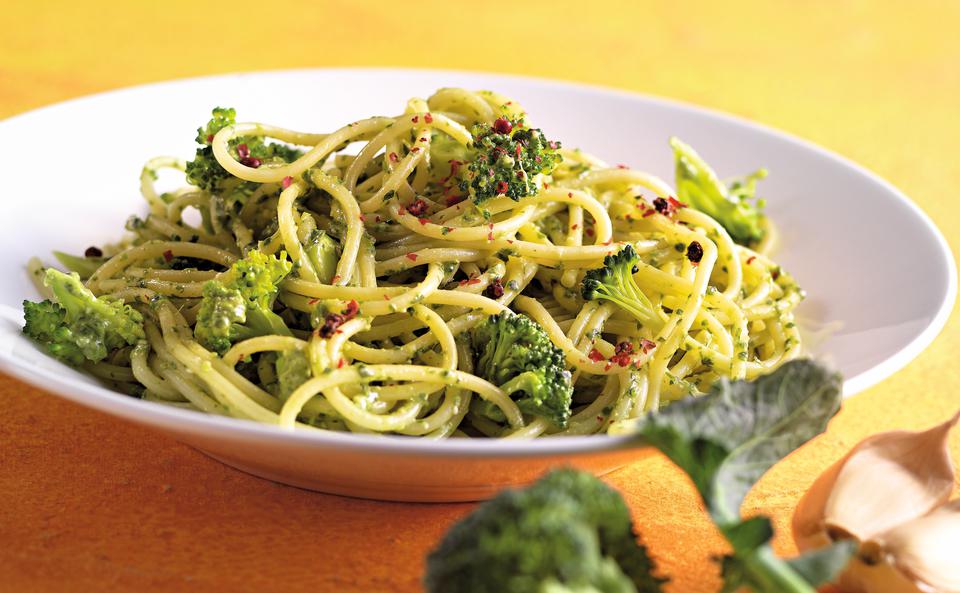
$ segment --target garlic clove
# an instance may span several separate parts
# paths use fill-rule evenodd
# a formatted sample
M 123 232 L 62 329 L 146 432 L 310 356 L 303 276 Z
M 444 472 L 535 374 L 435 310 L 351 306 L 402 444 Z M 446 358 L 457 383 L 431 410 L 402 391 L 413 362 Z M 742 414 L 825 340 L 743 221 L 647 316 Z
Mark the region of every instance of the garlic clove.
M 872 436 L 861 442 L 817 479 L 800 501 L 793 517 L 793 530 L 797 545 L 802 550 L 822 547 L 835 540 L 852 538 L 863 541 L 927 513 L 947 501 L 953 488 L 955 472 L 950 456 L 947 439 L 951 428 L 960 420 L 959 413 L 951 419 L 926 431 L 893 431 Z
M 897 570 L 908 579 L 916 583 L 919 591 L 934 593 L 960 593 L 960 499 L 938 508 L 925 516 L 910 521 L 881 534 L 870 543 L 875 542 L 881 551 L 884 562 Z

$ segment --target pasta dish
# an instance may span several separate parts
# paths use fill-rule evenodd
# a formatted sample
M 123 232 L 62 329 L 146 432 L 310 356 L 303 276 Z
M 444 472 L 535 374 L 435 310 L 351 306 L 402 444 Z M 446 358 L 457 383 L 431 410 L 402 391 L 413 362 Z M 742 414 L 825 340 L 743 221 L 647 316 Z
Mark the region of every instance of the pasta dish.
M 239 123 L 233 109 L 217 108 L 199 132 L 193 160 L 163 157 L 148 161 L 140 180 L 149 213 L 128 219 L 124 240 L 89 248 L 84 255 L 56 254 L 64 272 L 33 260 L 28 267 L 46 300 L 24 303 L 25 333 L 55 358 L 90 373 L 118 391 L 155 402 L 303 430 L 330 430 L 429 437 L 525 437 L 606 433 L 680 398 L 696 397 L 722 378 L 754 378 L 798 356 L 802 344 L 792 314 L 804 293 L 769 256 L 776 234 L 755 193 L 765 171 L 723 181 L 688 144 L 670 139 L 676 162 L 675 186 L 635 169 L 607 164 L 537 128 L 519 104 L 494 92 L 444 88 L 425 99 L 410 99 L 400 115 L 357 120 L 329 133 L 304 133 L 261 123 Z M 157 189 L 158 170 L 182 171 L 186 184 L 173 192 Z

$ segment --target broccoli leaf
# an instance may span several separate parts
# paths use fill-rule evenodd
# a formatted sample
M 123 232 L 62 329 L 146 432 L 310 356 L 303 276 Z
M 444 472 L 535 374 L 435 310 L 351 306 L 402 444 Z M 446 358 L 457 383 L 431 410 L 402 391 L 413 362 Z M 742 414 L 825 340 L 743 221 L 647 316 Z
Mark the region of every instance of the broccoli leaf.
M 676 189 L 678 198 L 690 206 L 710 216 L 722 225 L 736 242 L 744 245 L 759 241 L 764 237 L 762 201 L 751 202 L 755 197 L 756 181 L 766 176 L 766 171 L 762 170 L 735 182 L 728 188 L 719 179 L 711 167 L 688 145 L 676 138 L 671 138 L 670 143 L 675 153 L 676 165 Z
M 636 427 L 639 439 L 658 448 L 690 476 L 715 523 L 731 544 L 735 553 L 722 559 L 726 593 L 746 585 L 761 593 L 809 593 L 813 590 L 802 574 L 785 561 L 777 559 L 768 544 L 773 532 L 766 518 L 740 519 L 740 507 L 747 493 L 767 470 L 795 449 L 825 430 L 827 422 L 839 409 L 841 394 L 841 378 L 812 361 L 792 361 L 773 373 L 750 382 L 721 379 L 706 396 L 673 403 L 662 411 L 640 419 Z M 822 557 L 798 561 L 801 569 L 810 567 L 809 576 L 821 578 L 829 573 L 828 568 L 844 564 L 850 553 L 846 548 L 836 548 Z
M 54 250 L 53 254 L 59 262 L 71 272 L 76 272 L 83 281 L 88 278 L 105 262 L 110 258 L 104 257 L 97 257 L 77 256 Z

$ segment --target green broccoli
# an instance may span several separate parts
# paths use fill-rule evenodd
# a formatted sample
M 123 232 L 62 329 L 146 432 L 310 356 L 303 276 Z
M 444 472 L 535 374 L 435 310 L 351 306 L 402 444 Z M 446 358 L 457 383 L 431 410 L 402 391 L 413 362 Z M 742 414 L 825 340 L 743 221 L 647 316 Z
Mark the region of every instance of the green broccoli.
M 306 254 L 313 266 L 321 283 L 329 284 L 336 273 L 336 269 L 339 262 L 341 250 L 340 245 L 332 236 L 321 230 L 314 229 L 310 234 L 306 242 Z
M 234 263 L 230 270 L 218 279 L 206 282 L 194 330 L 195 337 L 204 347 L 221 354 L 227 351 L 234 342 L 258 336 L 274 334 L 288 336 L 293 335 L 280 316 L 272 311 L 279 284 L 293 268 L 284 251 L 279 258 L 267 255 L 253 249 L 242 259 Z
M 525 489 L 504 491 L 451 528 L 438 546 L 427 558 L 425 585 L 427 593 L 486 593 L 492 591 L 508 591 L 512 593 L 651 593 L 660 591 L 661 579 L 651 576 L 654 566 L 644 547 L 639 545 L 628 509 L 620 495 L 590 474 L 573 470 L 557 470 Z
M 102 264 L 106 262 L 109 258 L 101 256 L 77 256 L 53 250 L 53 254 L 60 263 L 68 270 L 73 272 L 77 272 L 82 280 L 89 278 Z
M 438 171 L 448 172 L 444 178 L 445 182 L 453 180 L 460 191 L 470 196 L 476 204 L 499 195 L 505 195 L 517 201 L 526 196 L 534 195 L 539 191 L 531 177 L 541 173 L 549 174 L 562 159 L 558 152 L 560 143 L 547 140 L 541 130 L 526 127 L 522 120 L 510 120 L 502 116 L 491 125 L 476 125 L 473 130 L 473 145 L 465 148 L 441 134 L 434 137 L 438 144 L 431 149 L 431 157 Z
M 196 142 L 201 145 L 196 151 L 194 159 L 186 164 L 186 174 L 188 182 L 202 189 L 212 192 L 218 192 L 224 190 L 224 181 L 234 178 L 216 160 L 211 145 L 213 138 L 223 128 L 236 123 L 236 109 L 216 107 L 212 111 L 212 117 L 207 124 L 197 130 Z M 260 136 L 244 136 L 230 140 L 229 145 L 232 155 L 245 165 L 257 168 L 266 162 L 285 163 L 291 162 L 303 155 L 302 151 L 283 144 L 275 143 L 266 143 Z
M 86 360 L 96 362 L 104 359 L 112 351 L 127 345 L 132 345 L 145 338 L 142 314 L 121 301 L 97 297 L 83 285 L 77 273 L 66 274 L 54 269 L 47 269 L 44 278 L 44 284 L 53 290 L 55 301 L 47 300 L 40 302 L 24 301 L 25 334 L 45 347 L 52 356 L 71 365 L 78 366 Z
M 275 365 L 280 396 L 285 399 L 302 384 L 311 378 L 311 374 L 309 362 L 303 351 L 295 349 L 291 349 L 279 352 Z
M 475 373 L 497 385 L 509 395 L 520 394 L 517 404 L 521 411 L 527 414 L 546 418 L 559 427 L 564 427 L 569 419 L 572 394 L 571 374 L 565 367 L 565 359 L 562 351 L 553 344 L 544 330 L 535 322 L 526 316 L 505 312 L 489 317 L 472 331 L 472 339 L 477 358 L 475 365 Z M 503 421 L 502 413 L 496 414 L 499 410 L 490 405 L 484 412 L 495 420 Z
M 762 169 L 746 177 L 733 181 L 729 187 L 723 184 L 709 165 L 688 145 L 676 138 L 671 138 L 670 143 L 675 153 L 676 165 L 676 183 L 677 197 L 683 202 L 717 220 L 737 243 L 748 245 L 764 239 L 765 231 L 762 223 L 765 217 L 761 211 L 764 205 L 763 200 L 755 200 L 756 182 L 767 175 L 766 170 Z
M 633 276 L 638 270 L 639 257 L 632 245 L 627 244 L 618 253 L 604 257 L 603 267 L 587 271 L 582 282 L 582 297 L 588 301 L 601 299 L 615 303 L 645 325 L 656 327 L 661 326 L 661 320 L 656 313 L 653 305 L 637 284 Z

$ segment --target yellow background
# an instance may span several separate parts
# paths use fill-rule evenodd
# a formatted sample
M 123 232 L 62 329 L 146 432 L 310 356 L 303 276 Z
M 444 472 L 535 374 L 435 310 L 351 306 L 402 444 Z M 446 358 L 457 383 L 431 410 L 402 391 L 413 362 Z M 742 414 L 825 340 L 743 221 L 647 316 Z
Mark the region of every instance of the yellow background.
M 465 1 L 359 2 L 38 1 L 2 1 L 0 11 L 0 118 L 74 96 L 150 81 L 232 71 L 314 66 L 391 65 L 496 71 L 576 80 L 672 97 L 745 116 L 805 137 L 858 161 L 899 186 L 930 214 L 954 246 L 960 236 L 960 35 L 960 2 L 927 0 L 897 1 L 614 2 L 597 0 L 582 3 Z M 409 505 L 359 501 L 305 492 L 242 475 L 170 440 L 46 395 L 6 377 L 0 381 L 0 591 L 268 591 L 417 592 L 423 554 L 469 505 Z M 960 326 L 954 315 L 940 338 L 903 371 L 848 402 L 825 436 L 776 467 L 748 500 L 747 511 L 772 514 L 779 530 L 778 551 L 793 553 L 785 524 L 799 495 L 817 473 L 865 435 L 890 428 L 920 428 L 942 420 L 960 406 Z M 611 475 L 608 481 L 624 492 L 640 528 L 676 592 L 715 591 L 715 570 L 708 557 L 722 550 L 683 476 L 656 456 Z M 37 130 L 39 140 L 52 146 L 70 140 L 69 130 Z M 953 435 L 953 450 L 960 456 L 960 434 Z M 163 106 L 144 105 L 144 118 Z

